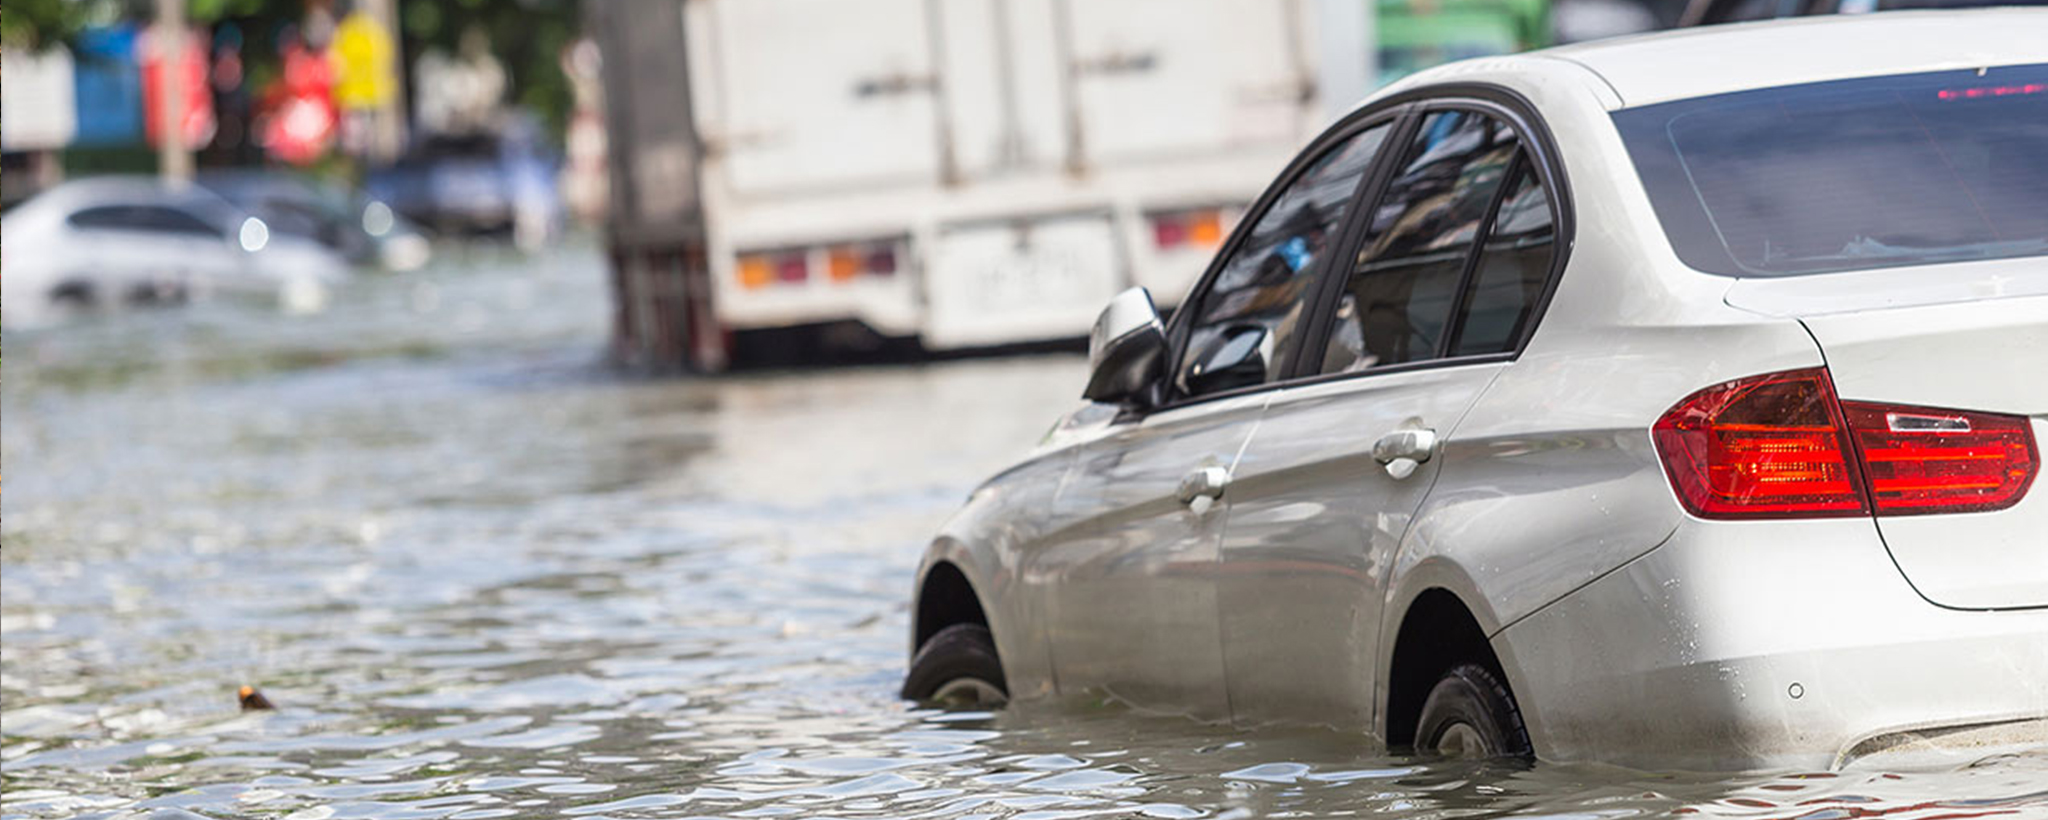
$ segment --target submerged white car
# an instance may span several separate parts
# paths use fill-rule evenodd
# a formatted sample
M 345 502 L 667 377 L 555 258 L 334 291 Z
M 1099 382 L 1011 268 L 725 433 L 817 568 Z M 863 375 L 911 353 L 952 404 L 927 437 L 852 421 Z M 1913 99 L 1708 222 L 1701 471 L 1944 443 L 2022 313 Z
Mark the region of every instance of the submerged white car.
M 0 223 L 5 260 L 0 266 L 6 323 L 37 323 L 67 309 L 175 302 L 214 292 L 274 297 L 287 308 L 307 308 L 322 302 L 327 287 L 346 276 L 346 262 L 314 241 L 278 232 L 204 188 L 192 185 L 176 186 L 147 177 L 98 177 L 63 183 L 11 209 Z
M 2037 486 L 2048 421 L 2048 10 L 1992 10 L 1792 21 L 1639 37 L 1455 64 L 1417 74 L 1375 95 L 1310 145 L 1255 205 L 1171 320 L 1162 323 L 1142 290 L 1119 296 L 1096 325 L 1086 397 L 1031 456 L 982 485 L 928 548 L 919 573 L 907 698 L 966 703 L 1087 693 L 1240 725 L 1310 721 L 1368 734 L 1397 749 L 1695 767 L 1831 767 L 1916 753 L 1974 757 L 2048 742 L 2048 493 Z

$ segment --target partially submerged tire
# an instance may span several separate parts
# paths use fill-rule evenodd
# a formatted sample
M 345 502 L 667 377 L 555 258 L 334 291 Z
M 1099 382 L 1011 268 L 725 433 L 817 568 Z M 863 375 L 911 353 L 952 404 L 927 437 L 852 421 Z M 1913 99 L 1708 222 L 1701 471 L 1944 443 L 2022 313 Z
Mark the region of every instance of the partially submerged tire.
M 944 707 L 995 707 L 1007 702 L 1008 695 L 1005 678 L 992 636 L 987 628 L 978 624 L 957 624 L 938 631 L 918 649 L 912 660 L 901 691 L 903 698 Z
M 1518 708 L 1508 688 L 1492 670 L 1479 664 L 1461 664 L 1446 672 L 1431 690 L 1422 708 L 1415 735 L 1415 747 L 1419 752 L 1462 758 L 1533 757 L 1533 750 Z

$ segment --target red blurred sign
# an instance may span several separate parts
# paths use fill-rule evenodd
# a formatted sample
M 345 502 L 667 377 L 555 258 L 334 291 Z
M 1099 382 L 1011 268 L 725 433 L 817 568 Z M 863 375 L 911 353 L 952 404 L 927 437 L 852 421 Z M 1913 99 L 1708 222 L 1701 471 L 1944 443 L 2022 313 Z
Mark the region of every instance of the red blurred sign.
M 185 147 L 197 149 L 211 141 L 216 125 L 208 79 L 206 55 L 200 45 L 202 40 L 189 32 L 182 32 L 169 43 L 159 29 L 149 29 L 141 38 L 139 53 L 141 60 L 142 90 L 146 137 L 151 145 L 160 144 L 162 135 L 166 80 L 172 75 L 178 79 L 178 96 L 182 100 L 181 135 Z
M 291 164 L 306 165 L 318 160 L 333 145 L 338 125 L 338 113 L 333 97 L 335 71 L 324 55 L 294 44 L 283 50 L 283 76 L 266 92 L 267 118 L 262 128 L 262 143 L 275 158 Z

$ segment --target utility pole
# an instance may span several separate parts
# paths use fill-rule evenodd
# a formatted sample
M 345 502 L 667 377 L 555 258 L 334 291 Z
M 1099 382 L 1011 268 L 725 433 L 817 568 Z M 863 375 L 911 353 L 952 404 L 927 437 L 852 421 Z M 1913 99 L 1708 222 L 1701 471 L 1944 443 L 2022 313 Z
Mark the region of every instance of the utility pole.
M 185 0 L 157 0 L 157 35 L 154 39 L 158 48 L 160 95 L 159 164 L 160 174 L 165 180 L 180 183 L 191 180 L 194 173 L 193 158 L 184 141 L 184 129 L 186 96 L 185 79 L 182 75 L 183 57 L 188 44 L 185 17 Z
M 360 7 L 388 33 L 394 75 L 389 78 L 391 89 L 373 115 L 370 158 L 380 164 L 394 162 L 406 144 L 406 119 L 405 82 L 403 76 L 403 45 L 394 0 L 363 0 Z

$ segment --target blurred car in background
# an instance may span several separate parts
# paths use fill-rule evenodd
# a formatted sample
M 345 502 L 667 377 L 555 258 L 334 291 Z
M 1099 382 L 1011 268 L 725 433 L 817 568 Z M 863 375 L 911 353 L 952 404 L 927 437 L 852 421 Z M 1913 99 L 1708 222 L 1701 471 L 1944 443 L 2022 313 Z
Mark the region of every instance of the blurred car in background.
M 456 134 L 432 134 L 422 137 L 412 151 L 391 167 L 370 173 L 364 187 L 370 197 L 390 205 L 399 214 L 444 234 L 510 235 L 520 248 L 534 250 L 559 235 L 565 214 L 555 183 L 558 163 L 541 141 L 537 124 L 514 116 L 496 131 Z
M 1679 26 L 1708 25 L 1826 14 L 1856 14 L 1883 11 L 1919 9 L 1965 9 L 1969 8 L 2048 5 L 2048 0 L 1689 0 L 1680 21 Z
M 317 242 L 272 231 L 267 223 L 197 185 L 173 186 L 152 177 L 101 177 L 63 183 L 11 209 L 0 227 L 0 266 L 6 324 L 35 324 L 65 309 L 172 303 L 215 292 L 275 297 L 287 309 L 312 309 L 324 302 L 327 286 L 346 275 L 346 262 Z
M 298 174 L 249 169 L 202 172 L 199 183 L 252 215 L 263 219 L 273 233 L 314 240 L 357 265 L 374 266 L 393 271 L 412 271 L 424 266 L 431 257 L 431 245 L 418 227 L 381 200 L 357 194 Z

